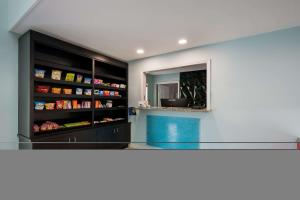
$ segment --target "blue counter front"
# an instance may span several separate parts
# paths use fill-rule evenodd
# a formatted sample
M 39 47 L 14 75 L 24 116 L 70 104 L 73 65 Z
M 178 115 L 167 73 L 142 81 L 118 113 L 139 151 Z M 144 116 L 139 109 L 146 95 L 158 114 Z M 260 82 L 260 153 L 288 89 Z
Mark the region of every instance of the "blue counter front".
M 200 149 L 200 118 L 177 117 L 167 116 L 147 115 L 147 145 L 158 147 L 164 149 Z

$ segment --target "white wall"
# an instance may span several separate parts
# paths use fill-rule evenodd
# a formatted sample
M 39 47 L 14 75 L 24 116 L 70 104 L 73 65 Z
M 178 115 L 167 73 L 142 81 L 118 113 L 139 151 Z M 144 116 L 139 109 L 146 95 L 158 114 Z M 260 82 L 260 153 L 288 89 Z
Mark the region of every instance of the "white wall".
M 211 90 L 212 94 L 212 112 L 192 114 L 188 113 L 170 113 L 156 112 L 154 114 L 188 116 L 192 116 L 200 118 L 201 122 L 201 142 L 284 142 L 295 142 L 296 138 L 300 136 L 300 125 L 299 121 L 300 105 L 300 61 L 299 57 L 300 47 L 300 28 L 294 28 L 213 45 L 200 47 L 130 62 L 129 67 L 129 102 L 130 106 L 136 106 L 141 94 L 141 80 L 142 72 L 177 66 L 182 66 L 197 63 L 211 58 L 212 64 Z M 140 115 L 131 118 L 133 125 L 132 129 L 134 141 L 141 142 L 145 142 L 145 117 L 148 113 L 140 113 Z M 279 148 L 284 147 L 293 147 L 296 145 L 280 144 L 273 144 L 269 147 Z

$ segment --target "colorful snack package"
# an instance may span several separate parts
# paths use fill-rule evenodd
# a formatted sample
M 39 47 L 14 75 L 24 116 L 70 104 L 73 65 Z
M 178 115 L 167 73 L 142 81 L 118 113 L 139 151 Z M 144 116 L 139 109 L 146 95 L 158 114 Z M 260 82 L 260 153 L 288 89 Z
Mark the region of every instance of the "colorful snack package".
M 55 108 L 55 103 L 46 103 L 45 106 L 46 110 L 54 110 Z
M 79 74 L 77 74 L 76 78 L 76 82 L 79 83 L 81 83 L 83 79 L 83 76 Z
M 87 84 L 91 84 L 92 79 L 90 78 L 86 78 L 88 77 L 84 78 L 84 83 Z
M 83 89 L 81 88 L 76 88 L 76 95 L 82 95 L 83 93 Z
M 38 85 L 36 88 L 36 92 L 40 93 L 44 93 L 44 94 L 49 92 L 50 86 L 44 86 Z
M 62 110 L 63 108 L 64 102 L 65 101 L 60 100 L 56 101 L 56 109 L 58 110 Z
M 51 78 L 54 80 L 61 80 L 61 77 L 62 71 L 58 70 L 52 70 Z
M 73 73 L 67 73 L 66 76 L 65 81 L 72 82 L 74 82 L 75 76 L 75 74 Z
M 72 93 L 72 89 L 65 89 L 67 88 L 63 89 L 63 93 L 67 95 L 71 95 Z
M 52 94 L 61 94 L 61 88 L 59 88 L 53 87 L 51 90 Z
M 44 78 L 45 74 L 46 71 L 41 69 L 35 69 L 35 77 L 40 78 Z
M 35 110 L 44 110 L 45 102 L 43 101 L 35 101 Z
M 72 100 L 72 105 L 73 109 L 78 109 L 78 101 L 76 100 Z
M 86 95 L 91 96 L 92 94 L 92 89 L 85 89 L 84 91 L 84 95 Z

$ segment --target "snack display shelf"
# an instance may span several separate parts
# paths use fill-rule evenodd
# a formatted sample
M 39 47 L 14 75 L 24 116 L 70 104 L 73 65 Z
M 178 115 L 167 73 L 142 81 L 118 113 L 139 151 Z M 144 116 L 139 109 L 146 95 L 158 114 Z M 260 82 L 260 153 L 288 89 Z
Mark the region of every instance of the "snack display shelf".
M 70 131 L 78 130 L 76 131 L 85 130 L 88 128 L 92 128 L 92 125 L 81 125 L 83 126 L 72 127 L 68 128 L 64 127 L 58 129 L 46 131 L 35 132 L 34 135 L 36 137 L 40 137 L 51 136 L 58 135 L 69 132 Z
M 95 111 L 106 111 L 121 110 L 125 110 L 128 108 L 126 107 L 114 107 L 110 108 L 95 108 Z
M 59 113 L 74 112 L 90 112 L 93 110 L 91 109 L 65 109 L 61 110 L 35 110 L 35 113 Z
M 121 77 L 120 77 L 108 74 L 100 73 L 95 73 L 95 76 L 109 79 L 119 81 L 124 81 L 125 83 L 126 79 L 127 78 Z
M 35 62 L 36 65 L 39 65 L 56 69 L 58 69 L 70 72 L 76 72 L 84 74 L 92 75 L 92 71 L 82 69 L 78 69 L 73 67 L 61 64 L 45 60 L 47 59 L 45 58 L 44 60 L 44 54 L 40 53 L 36 53 L 36 57 Z
M 94 85 L 95 89 L 111 90 L 122 91 L 126 91 L 126 88 L 119 88 L 107 86 L 99 85 Z
M 92 99 L 92 96 L 84 95 L 69 95 L 59 94 L 43 93 L 35 93 L 34 95 L 35 97 L 46 98 L 52 98 L 67 99 Z
M 70 82 L 62 80 L 55 80 L 47 78 L 39 78 L 35 77 L 34 80 L 34 81 L 38 82 L 47 83 L 55 84 L 66 85 L 76 86 L 85 87 L 92 87 L 92 85 L 90 84 L 80 83 L 74 82 Z
M 115 99 L 126 100 L 127 98 L 126 97 L 114 96 L 102 96 L 94 95 L 94 98 L 97 99 L 105 99 L 110 100 L 111 98 L 111 100 Z
M 121 124 L 127 121 L 126 120 L 125 118 L 124 120 L 120 120 L 108 122 L 106 122 L 94 124 L 94 127 L 102 127 L 106 126 L 115 125 Z

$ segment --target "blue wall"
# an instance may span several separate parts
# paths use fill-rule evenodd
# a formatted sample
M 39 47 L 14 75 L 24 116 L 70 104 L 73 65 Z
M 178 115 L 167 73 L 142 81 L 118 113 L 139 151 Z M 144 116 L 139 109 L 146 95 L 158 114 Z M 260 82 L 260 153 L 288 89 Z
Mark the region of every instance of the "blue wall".
M 300 47 L 300 27 L 297 27 L 240 39 L 180 51 L 129 62 L 129 106 L 136 106 L 138 101 L 141 97 L 141 84 L 135 84 L 141 81 L 141 74 L 146 71 L 159 70 L 168 68 L 174 66 L 183 66 L 198 63 L 204 60 L 211 60 L 212 64 L 211 69 L 211 84 L 212 112 L 208 113 L 177 113 L 155 112 L 156 115 L 183 116 L 194 117 L 201 119 L 201 141 L 206 142 L 244 142 L 259 141 L 278 142 L 282 141 L 289 142 L 295 142 L 300 135 L 299 117 L 300 109 L 300 94 L 299 90 L 300 80 L 300 61 L 299 57 Z M 134 140 L 141 142 L 146 140 L 146 124 L 144 123 L 145 117 L 148 113 L 142 112 L 133 119 L 132 132 Z M 262 147 L 273 148 L 285 148 L 294 147 L 294 144 L 270 144 Z M 201 148 L 212 147 L 212 144 L 203 144 Z M 216 147 L 222 148 L 221 144 L 216 144 Z
M 0 90 L 2 95 L 0 103 L 0 123 L 1 127 L 0 136 L 0 149 L 17 148 L 17 144 L 18 114 L 18 49 L 18 39 L 17 35 L 13 34 L 8 31 L 8 4 L 6 0 L 1 0 L 0 3 L 0 86 Z

